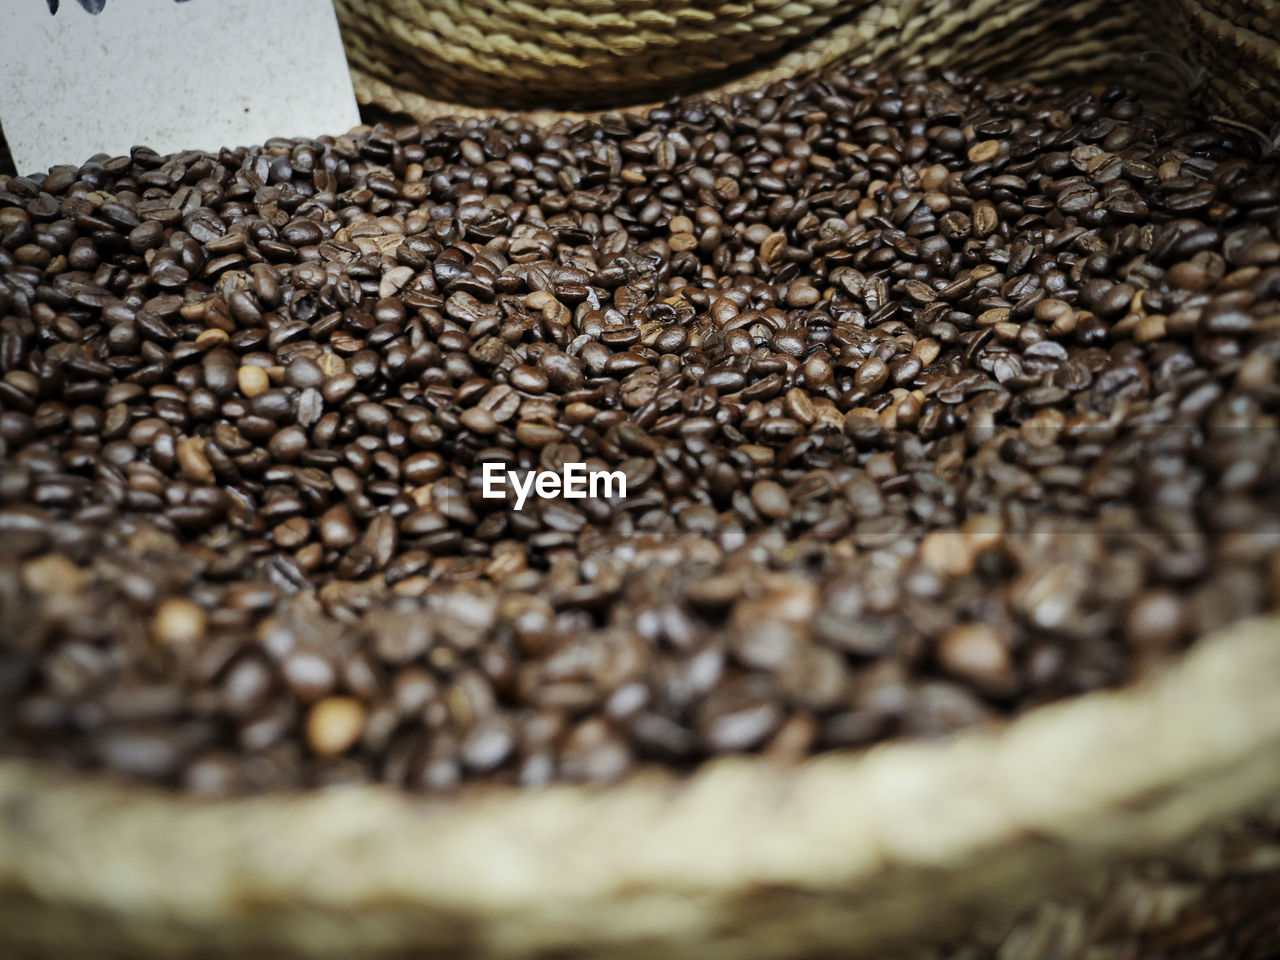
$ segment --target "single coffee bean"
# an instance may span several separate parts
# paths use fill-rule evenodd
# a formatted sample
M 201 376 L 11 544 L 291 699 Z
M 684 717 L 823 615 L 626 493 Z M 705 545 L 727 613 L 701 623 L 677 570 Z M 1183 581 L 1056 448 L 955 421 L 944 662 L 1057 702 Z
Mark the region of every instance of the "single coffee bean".
M 269 389 L 270 383 L 267 373 L 262 367 L 247 365 L 241 366 L 237 374 L 237 382 L 242 395 L 251 398 L 257 397 Z
M 172 598 L 163 602 L 157 610 L 152 621 L 152 635 L 159 644 L 170 645 L 195 644 L 204 639 L 207 619 L 203 609 L 189 600 L 178 598 Z
M 315 704 L 307 715 L 306 732 L 308 746 L 319 757 L 332 757 L 344 753 L 352 747 L 363 732 L 367 714 L 363 704 L 351 697 L 328 697 Z

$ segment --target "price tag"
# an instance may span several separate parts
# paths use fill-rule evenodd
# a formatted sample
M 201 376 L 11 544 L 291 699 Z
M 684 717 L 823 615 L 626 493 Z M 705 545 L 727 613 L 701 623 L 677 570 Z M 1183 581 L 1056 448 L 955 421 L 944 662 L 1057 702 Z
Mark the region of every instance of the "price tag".
M 56 164 L 80 164 L 96 153 L 122 155 L 138 144 L 164 152 L 259 144 L 269 138 L 342 134 L 360 122 L 334 10 L 327 0 L 1 0 L 0 15 L 0 123 L 19 174 L 41 172 Z

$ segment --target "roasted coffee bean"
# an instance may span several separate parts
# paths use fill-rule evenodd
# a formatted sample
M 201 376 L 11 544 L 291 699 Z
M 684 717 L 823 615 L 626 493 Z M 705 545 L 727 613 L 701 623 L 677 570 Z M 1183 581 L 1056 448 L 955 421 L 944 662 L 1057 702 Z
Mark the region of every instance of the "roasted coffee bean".
M 1189 118 L 1160 116 L 1124 90 L 1052 91 L 931 74 L 852 69 L 745 93 L 720 106 L 682 101 L 637 116 L 539 128 L 519 119 L 460 119 L 162 159 L 148 152 L 0 183 L 0 751 L 40 755 L 212 795 L 363 779 L 440 792 L 468 783 L 610 782 L 651 763 L 686 771 L 718 753 L 754 751 L 780 762 L 896 736 L 934 736 L 1145 675 L 1212 628 L 1278 606 L 1280 310 L 1279 168 Z M 522 477 L 573 463 L 625 477 L 627 495 L 559 496 L 549 489 L 488 495 L 485 465 Z
M 320 701 L 313 706 L 307 716 L 306 727 L 307 745 L 320 757 L 330 757 L 344 753 L 357 741 L 363 732 L 366 720 L 366 710 L 359 700 L 349 697 L 330 697 Z

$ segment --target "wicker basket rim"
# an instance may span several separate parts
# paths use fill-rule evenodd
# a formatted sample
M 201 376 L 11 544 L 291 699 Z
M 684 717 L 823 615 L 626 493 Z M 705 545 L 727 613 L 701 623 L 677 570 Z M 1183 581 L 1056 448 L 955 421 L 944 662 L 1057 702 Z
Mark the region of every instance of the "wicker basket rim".
M 1159 851 L 1196 831 L 1255 808 L 1280 789 L 1280 616 L 1240 623 L 1204 640 L 1175 665 L 1151 681 L 1043 707 L 998 729 L 969 731 L 937 743 L 894 743 L 857 754 L 823 755 L 787 772 L 754 757 L 714 761 L 687 779 L 641 777 L 607 789 L 561 786 L 537 792 L 506 790 L 455 801 L 411 797 L 380 787 L 341 788 L 307 794 L 207 801 L 52 772 L 36 762 L 0 761 L 0 893 L 138 917 L 163 917 L 203 931 L 267 908 L 363 909 L 412 907 L 415 940 L 428 929 L 444 943 L 474 942 L 483 919 L 490 948 L 498 941 L 552 947 L 654 940 L 694 942 L 725 908 L 759 902 L 761 890 L 852 897 L 864 908 L 860 938 L 910 933 L 911 911 L 873 911 L 882 893 L 931 889 L 930 877 L 992 877 L 991 863 L 1015 854 L 1021 884 L 1054 858 L 1090 862 Z M 325 956 L 388 934 L 355 924 L 305 952 Z

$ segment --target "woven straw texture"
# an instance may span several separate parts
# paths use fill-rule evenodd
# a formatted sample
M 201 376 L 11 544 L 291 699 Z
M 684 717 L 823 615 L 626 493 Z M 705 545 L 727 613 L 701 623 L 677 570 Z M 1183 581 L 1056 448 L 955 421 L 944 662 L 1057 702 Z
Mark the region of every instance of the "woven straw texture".
M 336 0 L 360 101 L 424 119 L 467 109 L 552 111 L 574 108 L 608 109 L 655 100 L 673 93 L 731 91 L 808 72 L 833 63 L 943 66 L 1014 79 L 1047 82 L 1077 78 L 1120 80 L 1163 98 L 1187 101 L 1265 130 L 1280 116 L 1280 6 L 1273 0 L 826 0 L 551 0 L 534 5 L 520 0 Z
M 6 957 L 596 957 L 748 960 L 791 957 L 932 957 L 930 941 L 956 931 L 1002 944 L 999 960 L 1073 957 L 1087 943 L 1105 960 L 1219 956 L 1248 960 L 1280 926 L 1280 617 L 1244 623 L 1204 641 L 1176 667 L 1145 686 L 1084 697 L 1033 713 L 999 731 L 973 731 L 941 744 L 895 744 L 857 756 L 830 755 L 787 773 L 751 759 L 715 762 L 688 780 L 635 780 L 605 791 L 561 787 L 535 793 L 493 792 L 461 801 L 417 800 L 370 787 L 299 796 L 207 802 L 58 776 L 18 761 L 0 762 L 0 937 Z M 1224 930 L 1233 938 L 1229 953 L 1183 953 Z

